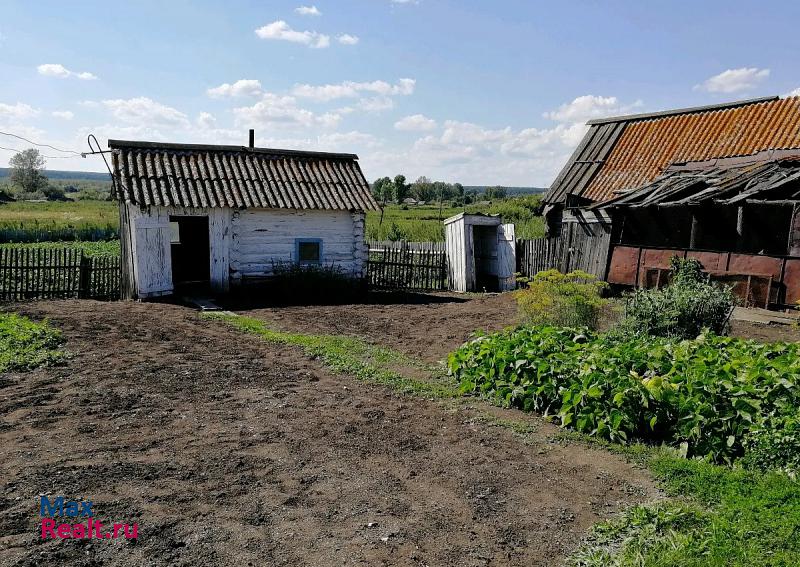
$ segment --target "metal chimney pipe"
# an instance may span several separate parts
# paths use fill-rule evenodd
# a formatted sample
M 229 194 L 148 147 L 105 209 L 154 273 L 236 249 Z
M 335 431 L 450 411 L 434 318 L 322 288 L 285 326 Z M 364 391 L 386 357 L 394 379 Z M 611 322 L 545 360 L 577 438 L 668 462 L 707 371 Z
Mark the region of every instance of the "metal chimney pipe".
M 255 136 L 255 134 L 254 129 L 250 129 L 249 132 L 249 148 L 254 148 Z

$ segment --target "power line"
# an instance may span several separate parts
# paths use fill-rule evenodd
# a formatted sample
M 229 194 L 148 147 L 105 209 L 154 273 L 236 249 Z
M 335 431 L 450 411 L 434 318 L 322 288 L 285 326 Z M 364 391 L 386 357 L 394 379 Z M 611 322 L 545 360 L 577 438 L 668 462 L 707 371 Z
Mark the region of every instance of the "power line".
M 73 156 L 48 156 L 44 155 L 40 157 L 42 157 L 48 159 L 72 159 L 75 157 Z M 4 150 L 11 151 L 17 153 L 21 152 L 22 150 L 0 146 L 0 150 Z
M 12 133 L 0 131 L 0 135 L 4 135 L 13 137 L 19 139 L 36 146 L 42 147 L 46 147 L 60 152 L 67 153 L 71 153 L 80 156 L 82 155 L 81 152 L 70 150 L 64 150 L 48 144 L 43 144 L 37 143 L 33 141 L 18 135 Z

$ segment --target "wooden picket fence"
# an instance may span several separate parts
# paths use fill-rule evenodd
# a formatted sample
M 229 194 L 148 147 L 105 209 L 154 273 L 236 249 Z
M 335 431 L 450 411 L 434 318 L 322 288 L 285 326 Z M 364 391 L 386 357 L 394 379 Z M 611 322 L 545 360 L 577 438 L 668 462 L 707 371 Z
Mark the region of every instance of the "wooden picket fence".
M 16 301 L 20 300 L 66 298 L 118 299 L 120 291 L 120 260 L 116 257 L 93 257 L 84 255 L 82 251 L 69 248 L 0 247 L 0 301 Z
M 448 283 L 445 244 L 440 242 L 369 241 L 368 283 L 372 287 L 383 289 L 403 289 L 423 291 L 448 289 Z

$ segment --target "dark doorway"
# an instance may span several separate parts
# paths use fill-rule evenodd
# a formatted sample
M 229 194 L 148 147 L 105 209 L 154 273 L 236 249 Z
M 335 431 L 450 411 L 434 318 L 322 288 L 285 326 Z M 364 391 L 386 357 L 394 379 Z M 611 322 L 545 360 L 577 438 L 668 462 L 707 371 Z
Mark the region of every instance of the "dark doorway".
M 208 291 L 210 284 L 210 256 L 208 216 L 170 216 L 172 271 L 173 283 L 177 291 L 188 292 L 199 292 Z
M 497 237 L 498 227 L 494 225 L 489 226 L 477 225 L 473 225 L 474 262 L 476 277 L 476 291 L 497 292 L 499 289 L 499 281 L 497 275 Z

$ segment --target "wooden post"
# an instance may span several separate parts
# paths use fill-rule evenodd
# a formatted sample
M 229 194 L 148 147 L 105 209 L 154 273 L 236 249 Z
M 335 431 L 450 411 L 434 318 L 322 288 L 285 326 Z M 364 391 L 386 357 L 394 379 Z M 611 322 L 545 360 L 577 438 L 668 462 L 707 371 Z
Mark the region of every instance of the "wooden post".
M 737 209 L 736 239 L 736 250 L 740 251 L 744 250 L 745 235 L 744 228 L 744 206 L 740 205 Z
M 800 256 L 800 206 L 795 205 L 793 211 L 789 234 L 788 252 L 790 256 Z
M 697 212 L 693 211 L 692 213 L 692 217 L 689 248 L 695 250 L 700 239 L 701 233 L 701 226 L 699 216 Z
M 84 299 L 90 297 L 91 293 L 91 274 L 92 262 L 91 258 L 84 256 L 81 253 L 79 264 L 79 274 L 78 297 Z

